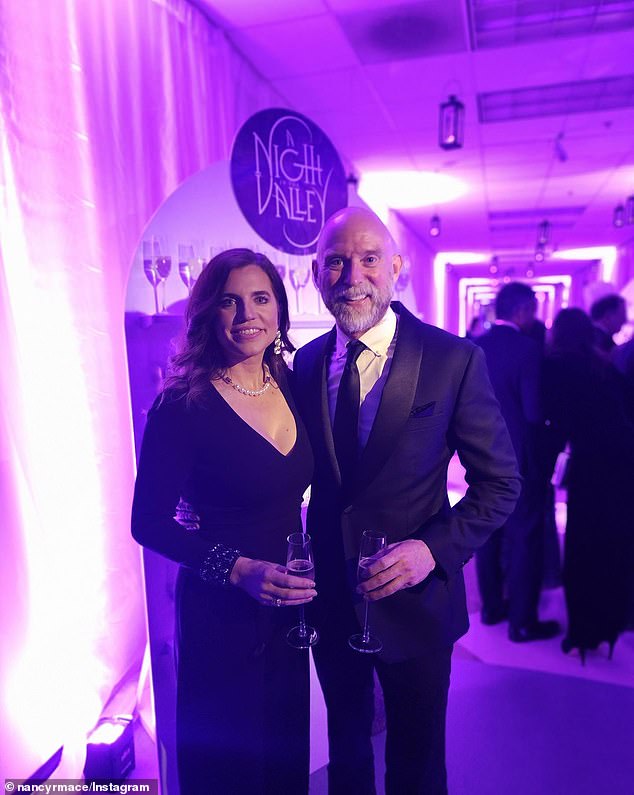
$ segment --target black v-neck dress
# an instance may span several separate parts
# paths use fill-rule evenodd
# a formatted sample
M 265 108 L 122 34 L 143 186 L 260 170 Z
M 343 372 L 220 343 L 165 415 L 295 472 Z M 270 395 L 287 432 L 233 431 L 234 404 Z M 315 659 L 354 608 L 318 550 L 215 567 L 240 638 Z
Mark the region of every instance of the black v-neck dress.
M 133 535 L 140 543 L 182 564 L 177 581 L 177 748 L 181 795 L 308 793 L 309 752 L 309 682 L 307 653 L 287 646 L 284 635 L 299 618 L 296 609 L 263 607 L 237 586 L 214 586 L 200 579 L 199 569 L 211 546 L 218 542 L 240 550 L 244 556 L 285 564 L 287 534 L 301 529 L 300 501 L 312 475 L 313 459 L 307 435 L 286 385 L 282 388 L 297 425 L 297 441 L 286 457 L 244 421 L 212 386 L 202 406 L 187 407 L 184 396 L 169 393 L 150 410 L 141 452 L 133 510 Z M 185 530 L 173 518 L 180 497 L 193 505 L 201 516 L 200 531 Z

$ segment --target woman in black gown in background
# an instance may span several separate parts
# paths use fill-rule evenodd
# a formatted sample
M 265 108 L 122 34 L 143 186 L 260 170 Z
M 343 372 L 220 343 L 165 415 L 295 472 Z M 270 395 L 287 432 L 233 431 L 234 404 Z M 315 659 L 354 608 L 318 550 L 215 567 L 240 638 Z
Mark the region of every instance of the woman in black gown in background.
M 220 253 L 208 264 L 195 285 L 186 312 L 187 334 L 173 359 L 165 388 L 149 413 L 140 458 L 132 516 L 132 534 L 138 542 L 181 564 L 177 585 L 177 751 L 181 795 L 308 793 L 309 751 L 309 688 L 307 651 L 292 649 L 285 641 L 286 632 L 296 621 L 296 612 L 283 609 L 309 602 L 316 594 L 312 581 L 286 574 L 286 535 L 301 529 L 300 502 L 311 477 L 313 462 L 307 436 L 289 392 L 281 349 L 293 350 L 287 336 L 289 317 L 284 285 L 267 257 L 241 248 Z M 199 519 L 185 527 L 173 519 L 180 499 L 195 506 Z
M 560 451 L 569 442 L 570 454 L 567 476 L 567 520 L 564 547 L 563 582 L 568 618 L 568 629 L 561 648 L 566 652 L 578 647 L 583 662 L 586 650 L 595 649 L 604 641 L 608 643 L 610 656 L 618 636 L 626 626 L 629 597 L 633 585 L 634 539 L 634 515 L 631 508 L 631 491 L 634 480 L 634 429 L 626 412 L 624 385 L 618 372 L 593 347 L 593 326 L 589 317 L 580 309 L 563 309 L 553 324 L 551 351 L 545 362 L 544 377 L 545 411 Z

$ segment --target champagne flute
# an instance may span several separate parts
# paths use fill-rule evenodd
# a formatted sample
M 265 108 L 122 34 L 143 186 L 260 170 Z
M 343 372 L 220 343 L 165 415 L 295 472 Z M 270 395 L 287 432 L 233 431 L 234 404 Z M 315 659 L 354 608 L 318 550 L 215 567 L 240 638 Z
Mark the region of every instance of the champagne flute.
M 158 271 L 157 261 L 160 251 L 158 242 L 154 237 L 149 241 L 143 241 L 143 265 L 145 276 L 152 286 L 154 291 L 155 313 L 159 314 L 160 311 L 158 293 L 158 286 L 161 282 L 161 278 Z
M 300 295 L 300 291 L 307 285 L 310 275 L 310 269 L 306 266 L 302 265 L 298 265 L 290 270 L 289 275 L 290 281 L 296 293 L 296 297 L 297 315 L 301 314 Z
M 369 579 L 368 567 L 374 562 L 376 555 L 386 547 L 386 534 L 379 531 L 365 530 L 362 535 L 359 557 L 357 574 L 359 582 Z M 350 636 L 348 642 L 351 648 L 361 653 L 378 653 L 383 647 L 381 640 L 370 633 L 368 615 L 369 601 L 365 596 L 365 609 L 364 628 L 362 633 L 357 633 Z
M 156 268 L 160 283 L 164 284 L 171 271 L 171 255 L 161 254 L 156 258 Z M 164 287 L 163 286 L 162 301 L 162 312 L 166 312 Z
M 295 532 L 288 535 L 287 572 L 292 575 L 314 580 L 314 565 L 310 535 L 300 532 Z M 318 631 L 307 624 L 305 618 L 304 605 L 299 605 L 299 624 L 291 628 L 287 634 L 287 641 L 290 646 L 299 649 L 309 648 L 317 643 L 319 639 Z
M 204 260 L 200 257 L 195 257 L 194 246 L 187 244 L 178 244 L 179 256 L 179 274 L 188 291 L 188 294 L 191 295 L 192 288 L 203 269 L 204 265 Z

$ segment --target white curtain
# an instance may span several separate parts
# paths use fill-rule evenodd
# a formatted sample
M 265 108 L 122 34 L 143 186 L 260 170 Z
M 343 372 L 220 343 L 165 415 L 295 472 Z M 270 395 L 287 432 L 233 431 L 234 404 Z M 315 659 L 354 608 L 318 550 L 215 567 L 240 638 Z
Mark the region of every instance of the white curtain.
M 182 0 L 5 0 L 0 7 L 0 257 L 0 525 L 3 529 L 0 562 L 1 645 L 0 650 L 0 776 L 27 777 L 62 744 L 81 747 L 105 700 L 125 673 L 139 663 L 145 641 L 140 555 L 129 535 L 129 512 L 135 472 L 122 315 L 129 265 L 144 226 L 165 198 L 188 176 L 229 154 L 233 134 L 251 113 L 281 101 L 199 12 Z

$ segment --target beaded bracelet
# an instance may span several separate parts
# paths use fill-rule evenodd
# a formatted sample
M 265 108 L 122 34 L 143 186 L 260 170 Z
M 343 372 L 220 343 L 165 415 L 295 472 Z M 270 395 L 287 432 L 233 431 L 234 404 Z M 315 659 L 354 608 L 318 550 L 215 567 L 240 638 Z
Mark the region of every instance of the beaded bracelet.
M 200 572 L 200 576 L 203 581 L 214 584 L 224 586 L 228 584 L 231 572 L 236 561 L 241 555 L 240 551 L 229 547 L 225 545 L 216 543 L 209 551 L 201 566 Z

